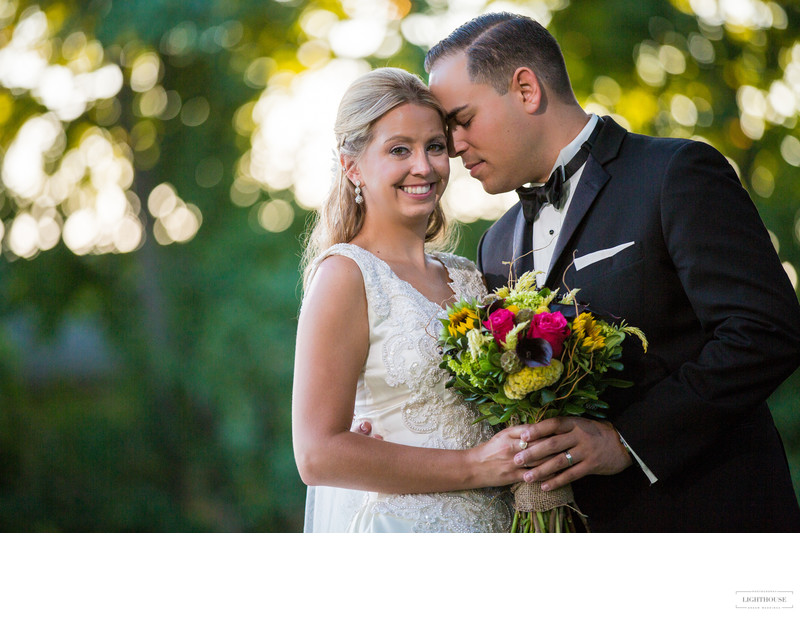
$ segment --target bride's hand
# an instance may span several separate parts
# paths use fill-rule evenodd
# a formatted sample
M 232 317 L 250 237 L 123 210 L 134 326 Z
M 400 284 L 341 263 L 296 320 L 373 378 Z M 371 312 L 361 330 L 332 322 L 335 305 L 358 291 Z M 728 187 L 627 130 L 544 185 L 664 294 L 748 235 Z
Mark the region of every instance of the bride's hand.
M 488 441 L 472 449 L 470 459 L 471 465 L 474 469 L 478 482 L 483 486 L 502 486 L 523 481 L 523 477 L 528 468 L 516 464 L 514 460 L 515 455 L 522 449 L 520 435 L 523 428 L 518 426 L 503 429 Z

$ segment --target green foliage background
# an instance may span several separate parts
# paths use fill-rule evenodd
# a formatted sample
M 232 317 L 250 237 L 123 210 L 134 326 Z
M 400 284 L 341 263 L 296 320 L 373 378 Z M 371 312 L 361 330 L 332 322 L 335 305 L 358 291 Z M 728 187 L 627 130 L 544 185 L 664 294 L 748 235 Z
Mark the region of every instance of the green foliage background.
M 333 0 L 230 0 L 42 1 L 35 4 L 47 13 L 53 34 L 51 62 L 59 63 L 59 45 L 70 32 L 82 31 L 102 44 L 106 60 L 122 65 L 126 83 L 117 98 L 121 114 L 108 124 L 97 106 L 64 127 L 69 144 L 76 142 L 85 123 L 109 126 L 121 142 L 129 141 L 138 116 L 125 59 L 149 48 L 163 57 L 163 88 L 179 92 L 183 102 L 202 95 L 213 112 L 201 126 L 187 126 L 178 119 L 153 120 L 157 141 L 145 154 L 132 149 L 136 177 L 131 188 L 145 204 L 151 189 L 165 180 L 202 211 L 203 222 L 196 236 L 185 244 L 159 245 L 152 235 L 153 219 L 142 209 L 147 239 L 130 254 L 75 255 L 62 243 L 29 259 L 17 259 L 5 245 L 0 263 L 0 531 L 235 531 L 292 532 L 302 528 L 304 489 L 295 469 L 291 445 L 290 406 L 294 339 L 300 291 L 297 267 L 308 213 L 297 205 L 290 191 L 261 190 L 247 207 L 230 201 L 237 161 L 249 147 L 249 138 L 236 131 L 233 120 L 240 108 L 257 100 L 263 87 L 244 79 L 254 59 L 272 58 L 272 70 L 303 71 L 296 52 L 309 38 L 298 25 L 303 13 L 321 7 L 345 19 L 347 6 Z M 709 103 L 714 115 L 702 117 L 693 132 L 712 141 L 735 162 L 779 248 L 780 258 L 800 268 L 795 202 L 800 195 L 800 178 L 780 153 L 786 136 L 799 137 L 795 116 L 768 127 L 757 141 L 741 131 L 737 89 L 746 83 L 766 91 L 782 72 L 800 35 L 800 11 L 784 5 L 784 28 L 758 29 L 702 25 L 686 0 L 597 1 L 596 2 L 551 2 L 551 30 L 563 43 L 578 99 L 627 115 L 637 132 L 691 135 L 670 117 L 670 99 L 678 93 Z M 716 50 L 713 62 L 697 63 L 688 54 L 686 68 L 656 85 L 643 83 L 635 68 L 643 45 L 667 45 L 686 50 L 691 34 L 703 32 Z M 800 378 L 796 373 L 769 400 L 789 453 L 795 482 L 800 492 Z M 45 110 L 28 92 L 0 90 L 9 112 L 0 116 L 0 158 L 25 120 Z M 284 199 L 293 205 L 296 216 L 290 228 L 276 234 L 259 227 L 252 206 L 266 199 Z M 374 65 L 397 65 L 422 74 L 423 49 L 406 41 L 393 57 L 367 59 Z M 164 53 L 164 40 L 178 25 L 190 25 L 197 42 L 179 56 Z M 210 156 L 223 162 L 222 181 L 208 189 L 197 182 L 196 166 Z M 445 11 L 448 2 L 392 0 L 399 15 Z M 470 258 L 488 221 L 463 224 L 459 251 Z M 0 29 L 0 48 L 32 1 L 4 3 L 13 14 Z M 0 217 L 8 228 L 22 207 L 0 185 Z M 613 78 L 623 95 L 608 100 L 600 76 Z M 227 42 L 224 29 L 233 23 L 237 37 Z

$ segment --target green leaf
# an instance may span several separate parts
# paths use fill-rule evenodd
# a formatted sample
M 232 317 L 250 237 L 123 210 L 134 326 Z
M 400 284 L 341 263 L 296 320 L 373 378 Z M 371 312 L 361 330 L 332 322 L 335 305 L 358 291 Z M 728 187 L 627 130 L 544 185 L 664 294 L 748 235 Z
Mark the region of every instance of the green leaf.
M 543 413 L 542 419 L 553 418 L 559 416 L 559 410 L 555 408 L 550 408 Z
M 575 403 L 568 403 L 563 409 L 563 413 L 568 415 L 575 416 L 583 414 L 586 411 L 583 405 Z
M 547 389 L 542 389 L 540 395 L 542 403 L 550 403 L 556 400 L 556 393 L 551 390 L 546 388 Z

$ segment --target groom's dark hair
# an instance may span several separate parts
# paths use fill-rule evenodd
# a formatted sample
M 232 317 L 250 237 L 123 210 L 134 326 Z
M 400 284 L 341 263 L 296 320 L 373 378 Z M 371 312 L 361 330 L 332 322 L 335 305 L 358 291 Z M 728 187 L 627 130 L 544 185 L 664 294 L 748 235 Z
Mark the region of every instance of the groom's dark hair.
M 484 14 L 462 25 L 428 51 L 425 60 L 425 68 L 428 73 L 439 59 L 462 51 L 466 51 L 468 75 L 473 82 L 489 84 L 500 94 L 506 94 L 515 70 L 520 67 L 530 67 L 539 79 L 562 99 L 571 101 L 574 97 L 563 55 L 555 38 L 538 22 L 528 17 L 504 12 Z

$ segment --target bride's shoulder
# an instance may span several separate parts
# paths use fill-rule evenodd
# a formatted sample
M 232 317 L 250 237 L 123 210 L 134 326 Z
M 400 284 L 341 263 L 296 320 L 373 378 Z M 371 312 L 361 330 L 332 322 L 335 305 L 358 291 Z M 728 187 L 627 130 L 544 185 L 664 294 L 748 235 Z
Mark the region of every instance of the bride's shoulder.
M 330 247 L 313 259 L 310 266 L 311 274 L 313 277 L 319 272 L 322 267 L 326 267 L 328 271 L 350 271 L 360 265 L 360 259 L 359 248 L 353 245 L 345 243 L 340 243 Z
M 347 296 L 359 291 L 363 294 L 363 281 L 361 269 L 357 259 L 346 249 L 341 249 L 338 245 L 330 248 L 320 255 L 312 262 L 308 285 L 309 295 L 313 291 L 327 293 L 329 297 L 339 294 Z
M 457 269 L 477 272 L 478 270 L 476 264 L 468 258 L 453 253 L 437 251 L 433 254 L 449 269 Z
M 475 297 L 480 297 L 486 293 L 485 283 L 482 275 L 476 265 L 472 260 L 456 254 L 445 252 L 437 252 L 435 255 L 447 269 L 451 282 L 451 286 L 458 296 Z
M 324 262 L 328 262 L 332 258 L 348 258 L 362 268 L 370 264 L 373 259 L 371 254 L 364 249 L 356 245 L 348 243 L 338 243 L 330 247 L 316 257 L 312 262 L 312 267 L 316 268 Z M 334 261 L 335 264 L 341 264 L 341 262 L 337 263 Z

